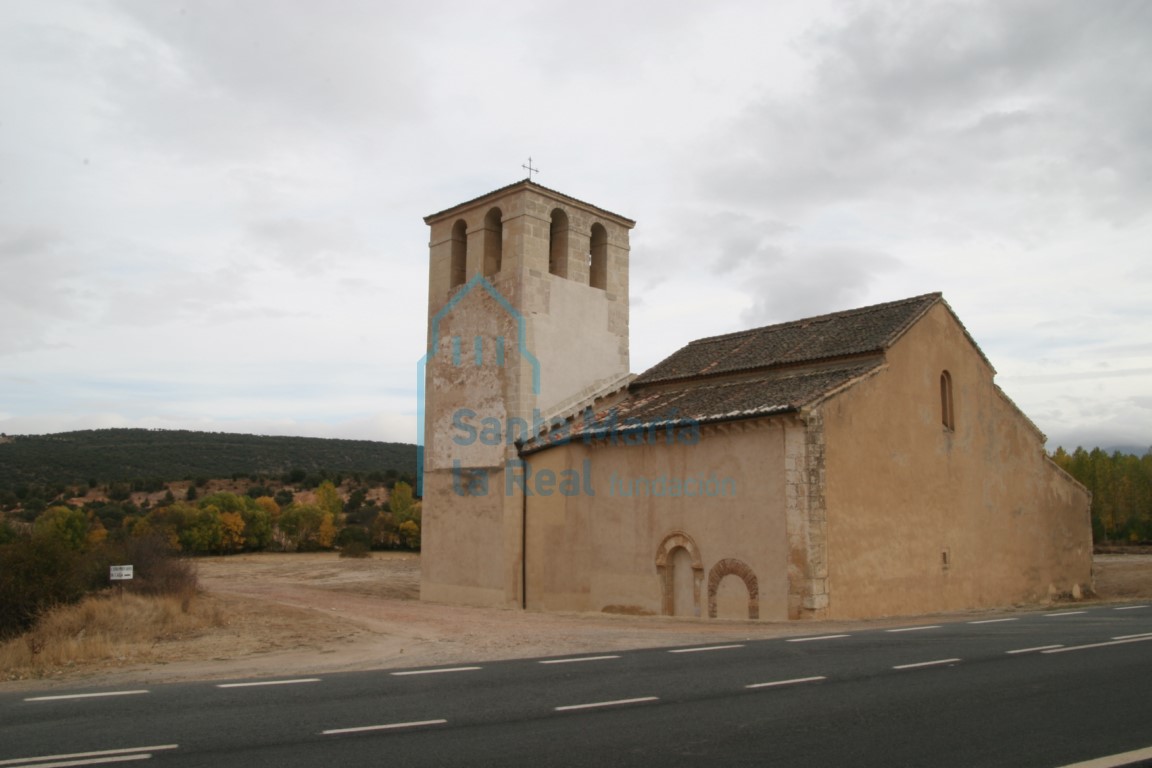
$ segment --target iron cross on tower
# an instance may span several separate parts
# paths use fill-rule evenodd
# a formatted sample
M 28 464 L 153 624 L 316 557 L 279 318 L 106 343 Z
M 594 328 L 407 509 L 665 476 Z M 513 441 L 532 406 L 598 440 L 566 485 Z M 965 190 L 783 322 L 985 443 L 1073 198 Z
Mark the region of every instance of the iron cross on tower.
M 528 180 L 532 181 L 532 173 L 539 173 L 539 169 L 532 166 L 532 158 L 529 156 L 527 165 L 522 165 L 522 168 L 525 168 L 529 173 Z

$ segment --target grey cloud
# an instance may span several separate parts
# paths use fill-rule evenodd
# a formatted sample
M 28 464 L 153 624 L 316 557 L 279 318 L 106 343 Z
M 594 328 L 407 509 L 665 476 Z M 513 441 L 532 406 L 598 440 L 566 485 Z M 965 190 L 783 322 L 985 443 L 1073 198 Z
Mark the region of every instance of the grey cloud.
M 176 4 L 123 0 L 118 6 L 143 34 L 130 43 L 104 51 L 104 65 L 115 126 L 133 129 L 142 137 L 183 152 L 219 158 L 220 153 L 257 154 L 293 136 L 297 142 L 317 129 L 343 133 L 346 138 L 373 131 L 378 139 L 395 123 L 415 121 L 423 112 L 419 73 L 424 52 L 411 44 L 412 31 L 394 22 L 405 12 L 390 5 L 366 2 L 341 3 L 337 8 L 317 4 L 258 1 L 238 4 L 213 0 Z
M 801 98 L 771 97 L 751 106 L 732 127 L 727 143 L 743 151 L 704 180 L 708 190 L 737 205 L 764 204 L 779 212 L 860 199 L 915 199 L 926 192 L 963 191 L 975 208 L 1008 193 L 1032 197 L 1040 209 L 1062 201 L 1121 223 L 1146 214 L 1152 197 L 1152 150 L 1145 139 L 1152 131 L 1152 81 L 1145 77 L 1147 40 L 1152 38 L 1152 7 L 1139 3 L 1027 2 L 869 4 L 847 22 L 814 33 L 807 42 L 809 54 L 818 61 L 812 90 Z
M 749 292 L 754 298 L 753 304 L 741 317 L 747 326 L 757 326 L 855 307 L 865 301 L 879 275 L 899 267 L 899 262 L 887 254 L 839 246 L 785 249 L 779 257 L 763 262 L 748 282 Z
M 252 222 L 247 227 L 247 238 L 259 251 L 270 254 L 280 264 L 290 268 L 299 274 L 312 275 L 327 271 L 338 264 L 344 264 L 361 255 L 365 247 L 355 222 L 344 217 L 325 219 L 306 219 L 289 215 Z

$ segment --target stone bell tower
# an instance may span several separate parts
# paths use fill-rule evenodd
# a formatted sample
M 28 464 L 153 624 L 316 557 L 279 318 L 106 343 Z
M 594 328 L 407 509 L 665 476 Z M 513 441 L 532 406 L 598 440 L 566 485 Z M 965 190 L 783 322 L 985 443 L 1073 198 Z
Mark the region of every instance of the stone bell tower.
M 526 179 L 424 218 L 430 229 L 428 346 L 423 378 L 423 460 L 422 599 L 449 602 L 516 607 L 523 601 L 524 486 L 517 472 L 517 442 L 628 375 L 628 263 L 631 220 L 534 183 Z

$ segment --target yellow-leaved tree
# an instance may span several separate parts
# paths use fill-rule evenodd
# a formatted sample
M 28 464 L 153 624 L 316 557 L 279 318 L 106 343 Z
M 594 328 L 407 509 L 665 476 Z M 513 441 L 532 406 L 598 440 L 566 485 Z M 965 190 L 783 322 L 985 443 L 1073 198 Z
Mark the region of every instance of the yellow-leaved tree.
M 245 543 L 245 522 L 241 514 L 234 512 L 225 512 L 220 514 L 221 540 L 221 548 L 225 551 L 240 551 Z

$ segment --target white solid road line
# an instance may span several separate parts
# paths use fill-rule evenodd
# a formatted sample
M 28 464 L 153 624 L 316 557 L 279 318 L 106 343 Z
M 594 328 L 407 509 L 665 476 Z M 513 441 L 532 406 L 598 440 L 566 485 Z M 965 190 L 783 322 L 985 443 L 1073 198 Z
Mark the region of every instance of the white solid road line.
M 1000 618 L 996 619 L 991 619 L 972 621 L 967 623 L 975 625 L 1008 622 L 1019 620 L 1016 618 Z
M 1146 605 L 1136 605 L 1132 606 L 1117 607 L 1113 609 L 1119 611 L 1130 610 L 1143 609 L 1149 607 Z
M 1148 641 L 1152 641 L 1152 636 L 1142 636 L 1129 639 L 1118 640 L 1075 646 L 1062 647 L 1043 651 L 1041 653 L 1050 654 L 1088 649 L 1120 645 Z
M 618 659 L 620 655 L 602 655 L 600 656 L 591 656 L 543 660 L 539 661 L 540 664 L 561 664 L 603 660 Z
M 941 627 L 941 625 L 924 625 L 920 626 L 897 628 L 885 630 L 886 632 L 893 633 L 908 632 L 924 630 L 936 629 Z
M 32 697 L 23 699 L 27 702 L 38 701 L 54 701 L 80 699 L 109 697 L 133 695 L 148 694 L 149 690 L 127 690 L 121 691 L 81 694 L 74 694 L 47 696 Z
M 826 679 L 825 675 L 809 677 L 761 683 L 746 685 L 745 687 L 751 689 L 774 687 L 805 683 L 810 682 L 822 681 Z
M 272 686 L 298 684 L 320 682 L 321 678 L 303 678 L 301 679 L 295 679 L 238 683 L 219 684 L 215 687 L 226 689 L 231 688 L 257 687 L 266 686 Z
M 406 722 L 345 728 L 325 730 L 320 733 L 323 735 L 335 735 L 375 731 L 420 727 L 434 725 L 446 724 L 448 720 L 442 719 Z
M 1040 652 L 1064 647 L 1058 643 L 1053 645 L 1048 645 L 1011 650 L 1004 652 L 1007 654 L 1019 654 L 1033 652 Z
M 742 644 L 731 644 L 729 645 L 723 645 L 677 649 L 668 650 L 669 653 L 690 653 L 741 648 L 746 647 Z
M 83 760 L 89 758 L 105 758 L 113 756 L 120 756 L 114 759 L 124 759 L 125 755 L 132 759 L 144 759 L 151 756 L 150 754 L 139 754 L 158 751 L 178 749 L 178 744 L 161 745 L 83 752 L 79 753 L 61 754 L 16 759 L 0 760 L 0 766 L 36 764 L 39 768 L 45 768 L 44 761 L 68 761 Z M 69 763 L 77 765 L 82 763 Z
M 429 674 L 437 674 L 479 670 L 483 668 L 479 666 L 468 666 L 466 667 L 446 668 L 392 672 L 391 675 L 396 676 L 420 675 Z
M 1045 617 L 1059 617 L 1064 616 L 1079 615 L 1087 613 L 1087 611 L 1079 610 L 1081 611 L 1068 611 L 1044 614 Z
M 912 669 L 932 666 L 952 664 L 960 662 L 961 658 L 950 658 L 900 665 L 896 665 L 891 668 L 898 670 Z
M 1133 764 L 1139 761 L 1152 759 L 1152 746 L 1143 749 L 1107 756 L 1064 766 L 1060 768 L 1116 768 Z
M 1125 640 L 1137 638 L 1141 638 L 1152 637 L 1152 633 L 1141 633 L 1130 635 L 1116 636 L 1111 639 L 1116 640 Z
M 808 637 L 790 638 L 786 639 L 786 642 L 791 642 L 796 643 L 803 642 L 816 641 L 849 637 L 849 634 L 833 634 L 829 635 L 815 636 Z
M 596 702 L 584 704 L 562 706 L 554 707 L 555 711 L 570 711 L 631 704 L 659 701 L 658 697 L 651 696 L 649 697 L 643 697 L 610 701 Z

